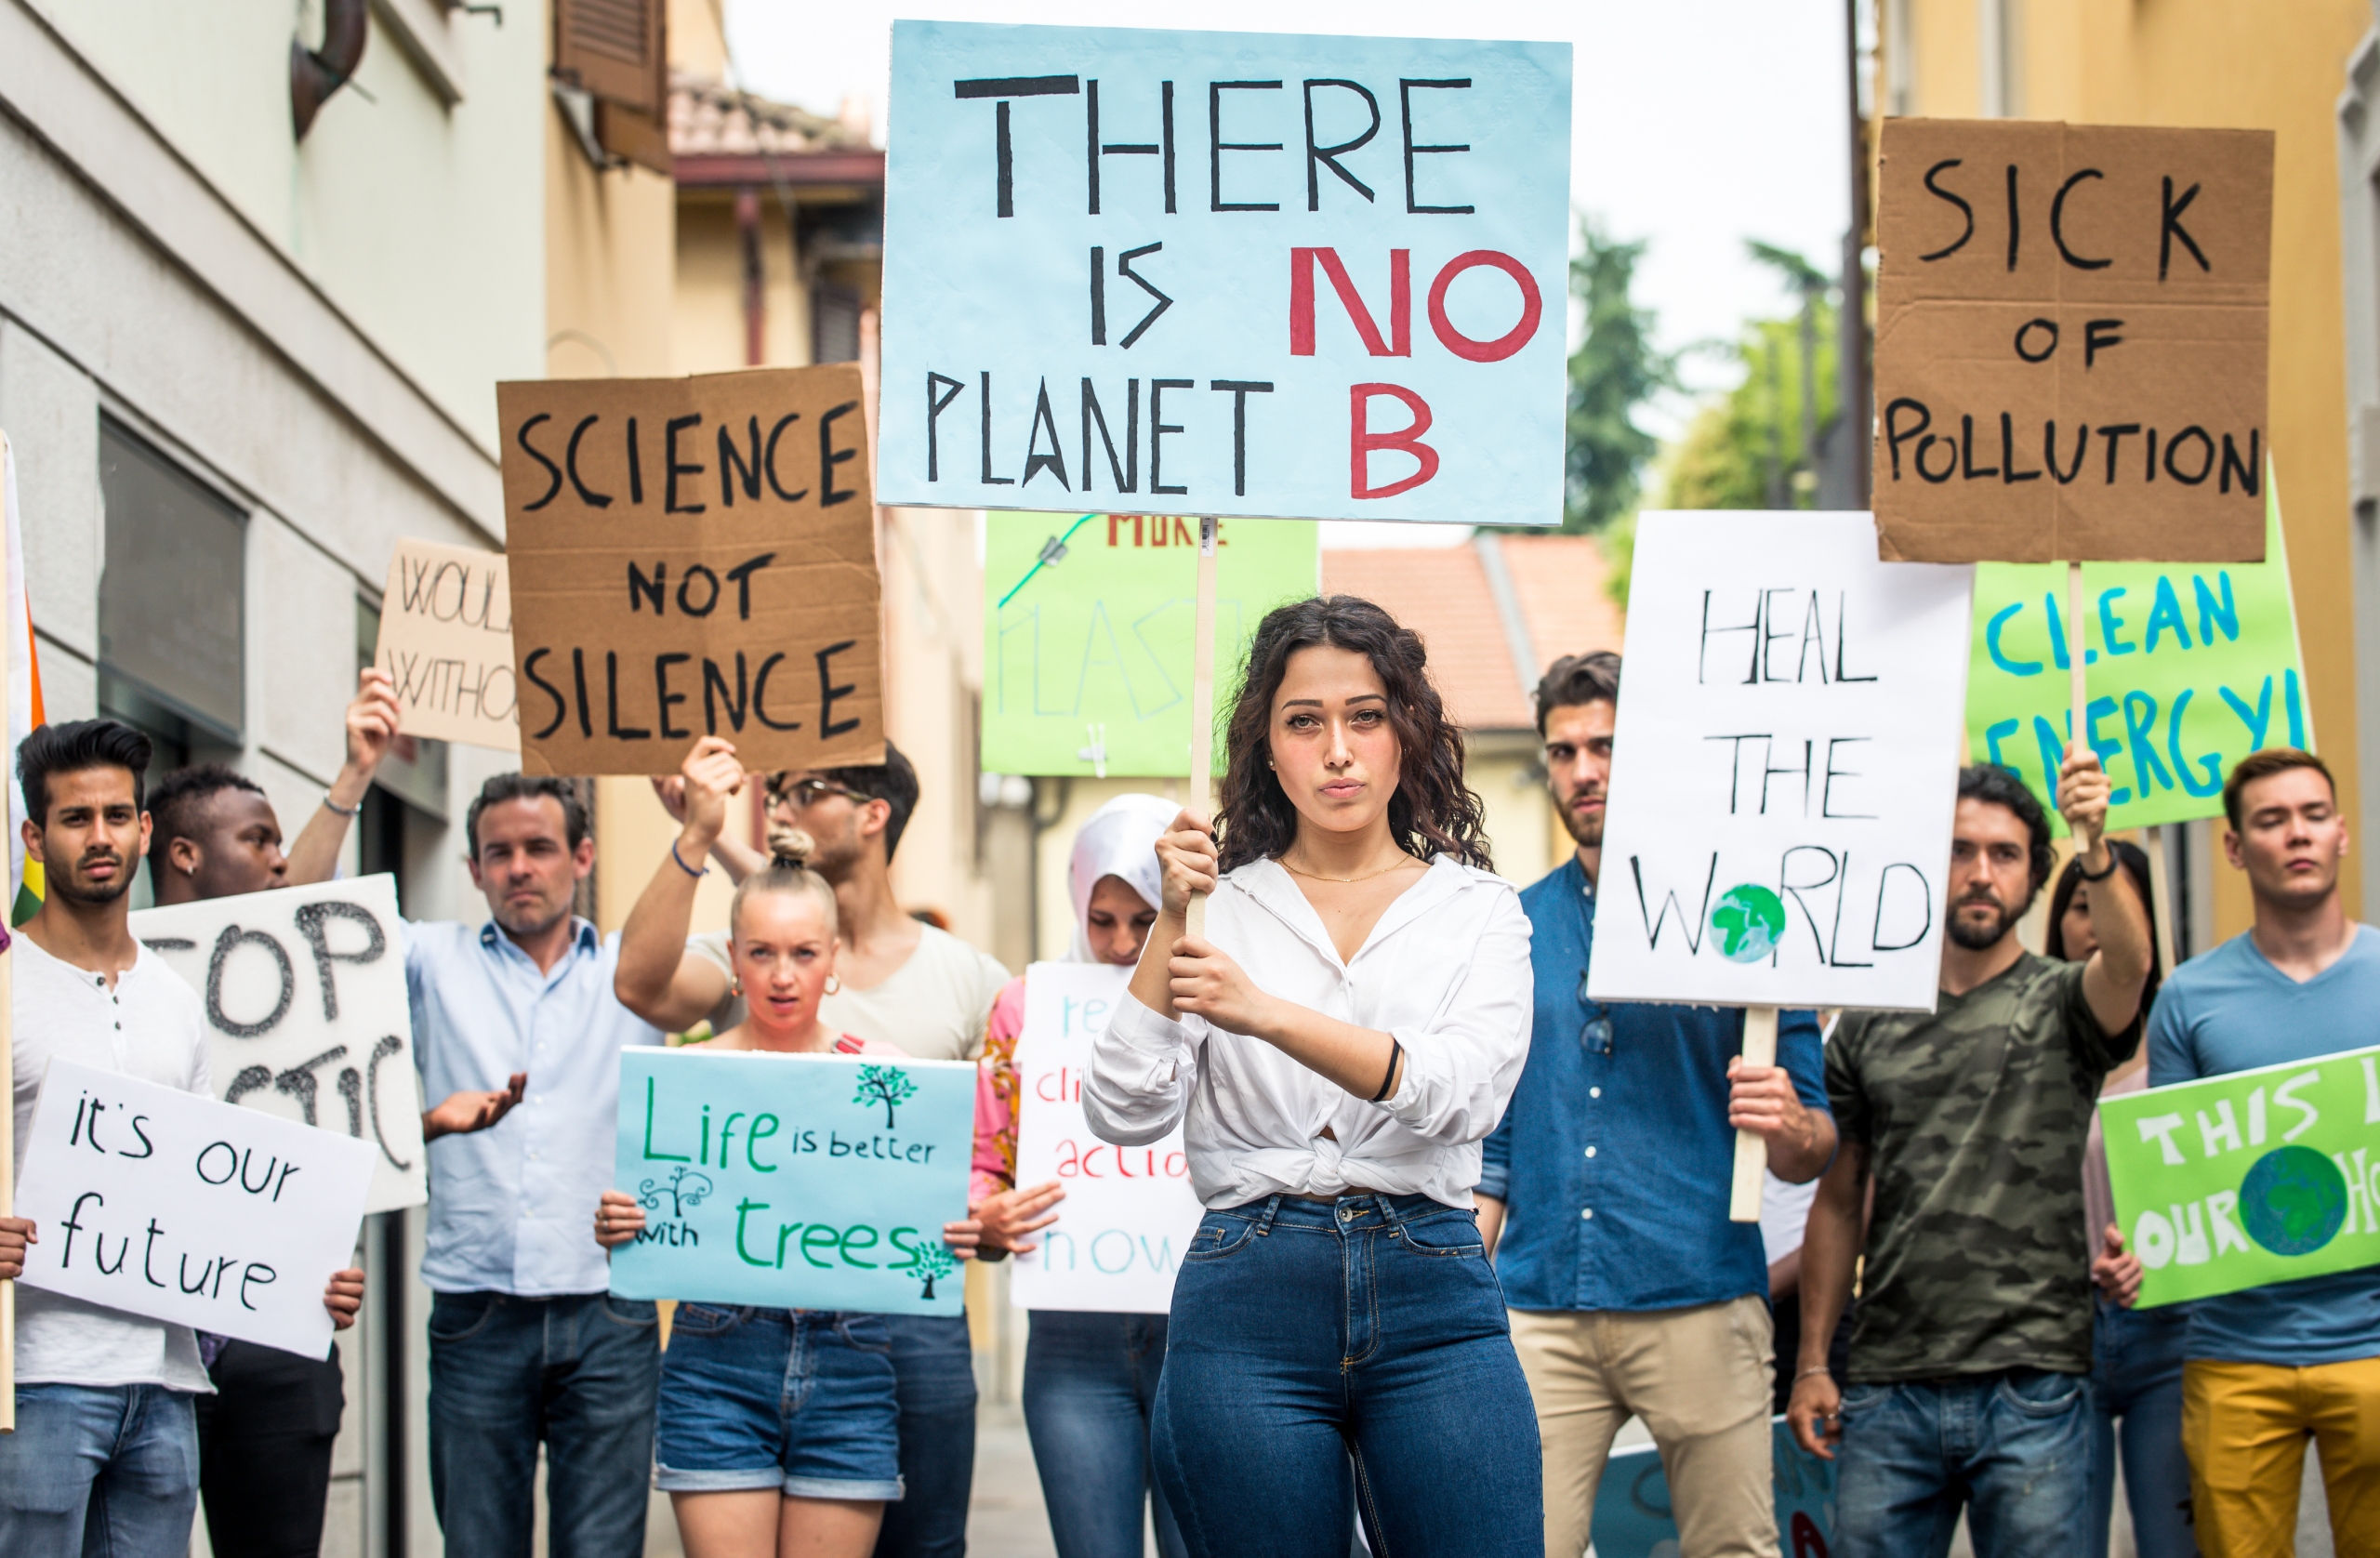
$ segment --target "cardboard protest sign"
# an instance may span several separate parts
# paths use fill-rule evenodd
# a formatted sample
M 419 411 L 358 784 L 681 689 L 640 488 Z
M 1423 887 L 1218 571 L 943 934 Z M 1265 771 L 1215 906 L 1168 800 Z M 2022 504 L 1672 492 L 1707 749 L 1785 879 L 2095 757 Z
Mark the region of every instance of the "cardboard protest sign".
M 1673 1497 L 1656 1445 L 1649 1442 L 1612 1450 L 1599 1483 L 1592 1517 L 1592 1550 L 1598 1558 L 1673 1558 L 1679 1551 L 1679 1533 L 1673 1512 Z M 1802 1450 L 1782 1416 L 1772 1418 L 1772 1468 L 1774 1504 L 1781 1550 L 1794 1558 L 1823 1558 L 1833 1550 L 1837 1465 Z
M 374 665 L 391 677 L 401 708 L 400 728 L 405 734 L 518 750 L 518 701 L 506 559 L 501 554 L 402 538 L 393 549 L 381 611 Z
M 420 1101 L 404 971 L 403 933 L 390 876 L 374 876 L 139 911 L 130 917 L 131 931 L 200 995 L 209 1029 L 210 1076 L 222 1101 L 352 1138 L 375 1149 L 367 1211 L 422 1205 L 428 1197 Z
M 2380 1264 L 2380 1047 L 2121 1095 L 2098 1104 L 2118 1222 L 2145 1268 L 2138 1305 L 2145 1308 Z
M 1091 1068 L 1092 1047 L 1123 996 L 1132 970 L 1122 967 L 1043 962 L 1027 970 L 1025 1022 L 1015 1050 L 1021 1090 L 1016 1183 L 1024 1187 L 1057 1181 L 1067 1194 L 1056 1208 L 1058 1221 L 1040 1235 L 1040 1248 L 1014 1257 L 1011 1296 L 1018 1308 L 1146 1314 L 1169 1313 L 1178 1258 L 1187 1250 L 1204 1211 L 1191 1187 L 1180 1129 L 1140 1147 L 1104 1143 L 1089 1129 L 1080 1102 L 1081 1080 Z
M 879 485 L 891 504 L 1081 511 L 1104 492 L 1174 513 L 1558 523 L 1562 508 L 1567 278 L 1569 245 L 1570 53 L 1567 45 L 895 21 L 887 175 Z
M 1807 512 L 1644 513 L 1639 522 L 1594 929 L 1592 998 L 1932 1010 L 1936 1000 L 1965 678 L 1970 568 L 1880 563 L 1866 514 Z
M 2268 326 L 2274 138 L 2269 131 L 2085 126 L 2045 122 L 1885 119 L 1881 142 L 1874 504 L 1880 546 L 1887 560 L 2253 561 L 2262 557 Z
M 321 1301 L 331 1274 L 350 1267 L 374 1167 L 369 1144 L 134 1078 L 60 1061 L 50 1063 L 34 1116 L 13 1209 L 40 1225 L 42 1239 L 28 1249 L 25 1284 L 134 1314 L 314 1357 L 325 1355 L 335 1328 Z
M 989 515 L 985 564 L 985 660 L 982 764 L 989 772 L 1040 775 L 1173 775 L 1182 772 L 1190 736 L 1189 664 L 1196 602 L 1197 525 L 1180 519 L 1128 514 L 1083 516 L 1071 524 L 1037 514 Z M 1249 637 L 1272 606 L 1314 596 L 1318 581 L 1316 526 L 1313 522 L 1226 521 L 1218 526 L 1216 651 L 1222 664 L 1239 664 Z
M 855 364 L 647 380 L 589 379 L 509 383 L 497 386 L 524 770 L 562 774 L 647 773 L 672 770 L 696 735 L 725 736 L 751 768 L 768 770 L 882 761 L 879 593 L 862 385 Z
M 624 1297 L 952 1316 L 963 1311 L 963 1281 L 940 1233 L 944 1222 L 966 1217 L 975 1082 L 972 1063 L 845 1056 L 634 1049 L 623 1050 L 615 1185 L 636 1195 L 649 1221 L 636 1241 L 612 1252 L 610 1291 Z
M 2266 561 L 2232 564 L 2085 564 L 2085 667 L 2090 691 L 2085 736 L 2113 781 L 2109 830 L 2220 816 L 2223 781 L 2239 759 L 2269 746 L 2308 746 L 2312 736 L 2277 497 L 2268 486 Z M 1969 748 L 1975 759 L 2010 768 L 2043 800 L 2061 834 L 2051 791 L 2071 726 L 2064 570 L 2055 565 L 1982 564 L 1977 570 L 1967 710 Z

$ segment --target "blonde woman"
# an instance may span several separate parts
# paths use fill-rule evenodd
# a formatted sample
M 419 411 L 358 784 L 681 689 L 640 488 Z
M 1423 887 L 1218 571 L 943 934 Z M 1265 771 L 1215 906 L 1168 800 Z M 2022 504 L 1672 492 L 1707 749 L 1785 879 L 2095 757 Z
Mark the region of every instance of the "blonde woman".
M 866 1558 L 876 1543 L 886 1502 L 902 1498 L 894 1369 L 882 1315 L 688 1302 L 678 1307 L 658 1387 L 656 1485 L 670 1493 L 687 1558 Z M 702 1052 L 902 1053 L 897 1048 L 831 1032 L 818 1022 L 819 999 L 833 991 L 840 942 L 833 890 L 805 865 L 811 841 L 794 829 L 771 829 L 772 865 L 741 882 L 731 907 L 731 967 L 747 1008 L 746 1020 L 697 1047 Z M 627 1192 L 604 1191 L 595 1215 L 595 1238 L 608 1249 L 631 1241 L 645 1223 L 642 1210 Z M 980 1225 L 972 1220 L 945 1224 L 945 1241 L 961 1260 L 973 1255 Z

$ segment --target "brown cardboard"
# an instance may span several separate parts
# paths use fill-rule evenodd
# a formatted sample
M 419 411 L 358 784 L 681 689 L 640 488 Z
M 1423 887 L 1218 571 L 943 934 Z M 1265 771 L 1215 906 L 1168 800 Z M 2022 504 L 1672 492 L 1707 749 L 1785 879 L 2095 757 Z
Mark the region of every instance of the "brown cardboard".
M 518 751 L 517 688 L 506 559 L 500 554 L 407 538 L 395 544 L 382 602 L 374 664 L 393 680 L 401 711 L 400 731 L 410 735 L 474 744 L 508 752 Z
M 2043 122 L 1886 119 L 1881 139 L 1874 505 L 1881 556 L 1889 561 L 2043 562 L 2059 561 L 2255 561 L 2264 556 L 2267 369 L 2273 137 L 2265 131 L 2082 126 Z M 2009 169 L 2016 190 L 2012 264 Z
M 497 387 L 524 771 L 575 775 L 672 772 L 696 736 L 718 733 L 755 770 L 880 763 L 883 748 L 879 588 L 875 561 L 872 491 L 858 368 L 841 364 L 652 380 L 588 379 L 517 382 Z

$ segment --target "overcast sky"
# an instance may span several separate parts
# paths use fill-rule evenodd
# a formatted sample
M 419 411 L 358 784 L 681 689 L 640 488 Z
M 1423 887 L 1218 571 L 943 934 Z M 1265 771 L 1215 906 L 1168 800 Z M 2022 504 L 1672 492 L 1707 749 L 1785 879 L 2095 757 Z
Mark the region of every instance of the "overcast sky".
M 1796 248 L 1825 271 L 1836 271 L 1848 209 L 1844 5 L 1831 0 L 1470 0 L 1450 27 L 1446 7 L 1414 0 L 1207 0 L 1195 13 L 1200 29 L 1565 40 L 1574 46 L 1572 203 L 1617 237 L 1647 241 L 1635 296 L 1659 314 L 1659 338 L 1666 348 L 1734 336 L 1741 321 L 1792 307 L 1776 275 L 1746 256 L 1748 237 Z M 880 139 L 887 86 L 890 21 L 894 18 L 1060 24 L 1115 24 L 1117 12 L 1090 0 L 851 0 L 831 6 L 780 0 L 726 0 L 729 38 L 745 89 L 831 114 L 847 96 L 866 99 Z M 1707 388 L 1728 382 L 1725 368 L 1708 361 L 1687 365 L 1692 382 Z M 1672 430 L 1679 407 L 1646 418 L 1653 431 Z

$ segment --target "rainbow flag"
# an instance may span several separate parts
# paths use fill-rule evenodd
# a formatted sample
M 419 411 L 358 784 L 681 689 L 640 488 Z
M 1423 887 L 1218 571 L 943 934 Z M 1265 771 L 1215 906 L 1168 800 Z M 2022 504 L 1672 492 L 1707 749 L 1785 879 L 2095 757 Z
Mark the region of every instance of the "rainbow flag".
M 40 678 L 30 612 L 13 450 L 4 431 L 0 431 L 0 517 L 5 517 L 5 572 L 0 572 L 0 591 L 5 591 L 5 639 L 0 641 L 7 689 L 7 772 L 5 784 L 9 849 L 9 925 L 20 925 L 40 909 L 46 892 L 41 864 L 27 860 L 20 825 L 27 819 L 24 803 L 15 778 L 18 749 L 24 737 L 45 721 Z

